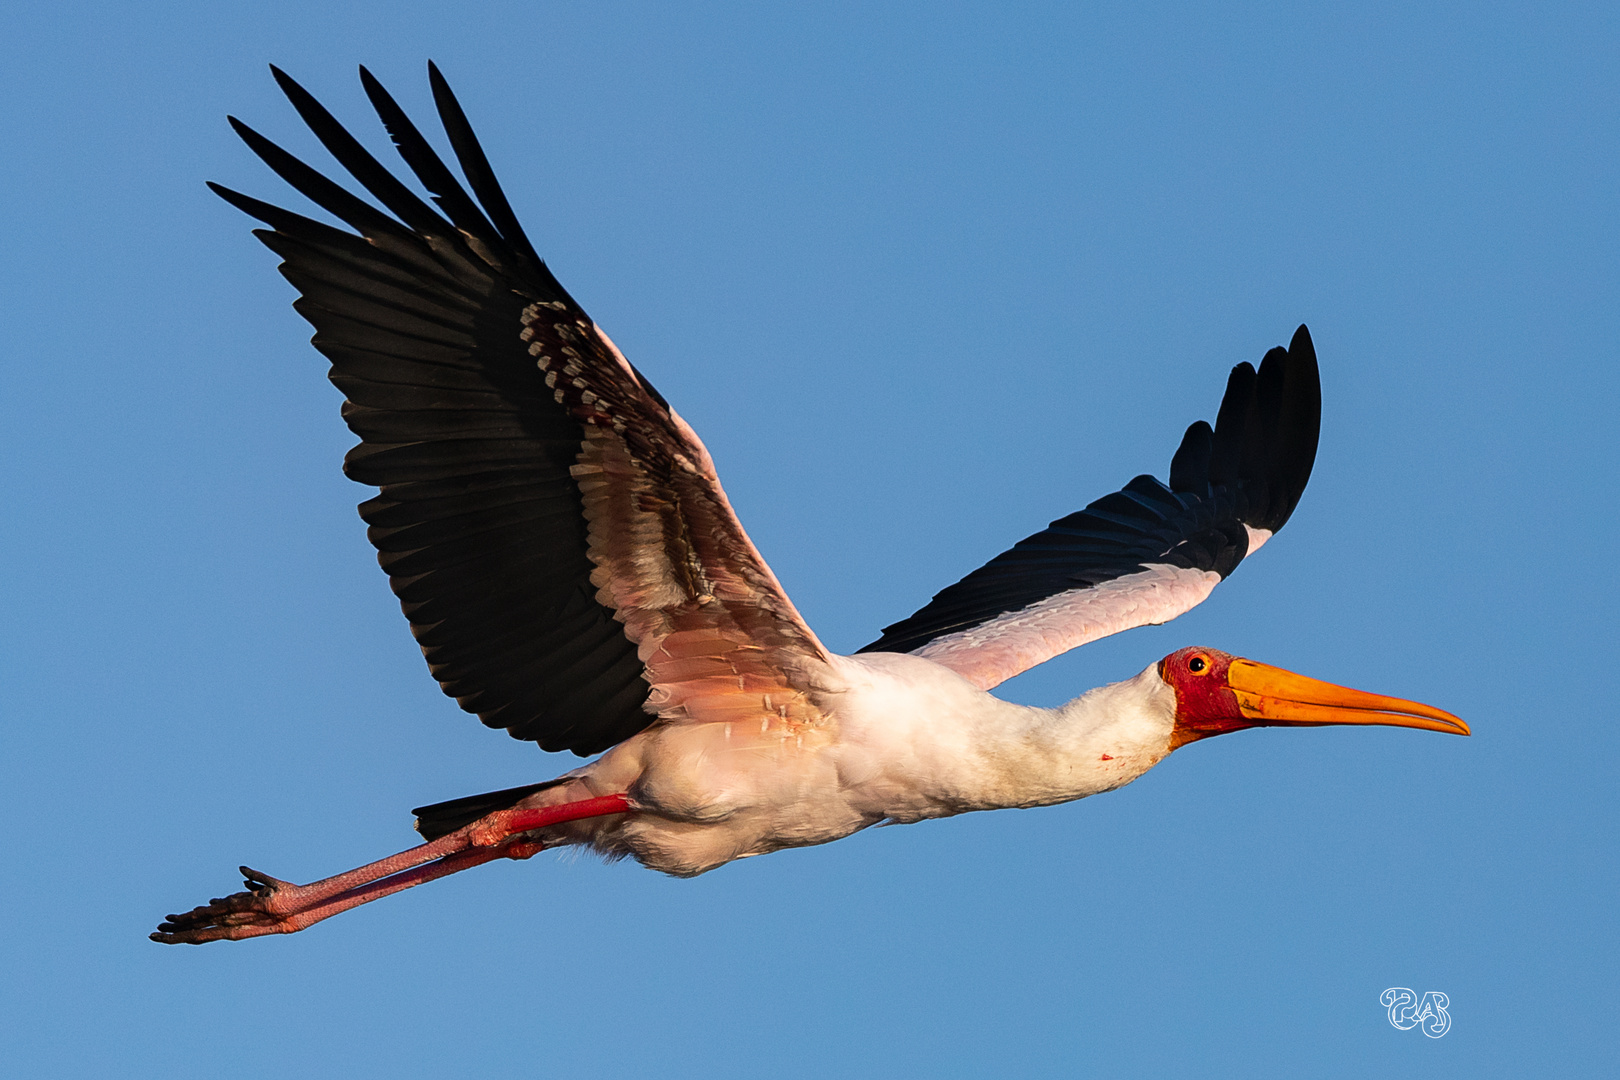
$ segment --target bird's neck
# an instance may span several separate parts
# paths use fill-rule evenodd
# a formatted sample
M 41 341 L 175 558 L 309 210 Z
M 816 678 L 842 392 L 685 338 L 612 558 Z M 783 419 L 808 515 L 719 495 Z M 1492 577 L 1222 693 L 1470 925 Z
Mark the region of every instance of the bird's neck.
M 1176 724 L 1176 691 L 1170 689 L 1154 665 L 1135 677 L 1092 690 L 1050 711 L 1048 724 L 1025 735 L 1026 745 L 1048 761 L 1046 774 L 1052 785 L 1069 791 L 1063 798 L 1078 798 L 1115 789 L 1146 773 L 1170 753 L 1170 738 Z
M 1167 754 L 1175 715 L 1175 694 L 1151 667 L 1132 679 L 1096 688 L 1055 709 L 1024 709 L 1025 722 L 1003 728 L 999 738 L 985 730 L 985 747 L 1004 764 L 1005 778 L 1001 806 L 1030 806 L 1064 802 L 1117 788 L 1141 776 Z
M 889 656 L 879 661 L 905 685 L 903 694 L 886 694 L 891 678 L 877 678 L 859 707 L 847 715 L 845 734 L 864 763 L 881 763 L 869 783 L 861 785 L 873 800 L 873 808 L 896 820 L 916 820 L 972 810 L 1050 805 L 1117 788 L 1140 776 L 1165 756 L 1174 724 L 1175 695 L 1152 667 L 1133 679 L 1095 689 L 1055 709 L 1022 706 L 1000 700 L 952 674 L 936 677 L 914 665 L 938 666 L 918 658 Z

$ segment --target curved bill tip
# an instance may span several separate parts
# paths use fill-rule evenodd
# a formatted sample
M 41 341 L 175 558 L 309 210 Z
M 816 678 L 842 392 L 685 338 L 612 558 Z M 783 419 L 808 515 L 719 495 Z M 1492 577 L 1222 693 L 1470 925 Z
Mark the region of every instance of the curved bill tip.
M 1407 727 L 1468 736 L 1472 731 L 1464 721 L 1449 712 L 1417 702 L 1355 690 L 1244 659 L 1234 659 L 1228 669 L 1228 683 L 1245 718 L 1262 725 L 1298 725 L 1358 724 Z

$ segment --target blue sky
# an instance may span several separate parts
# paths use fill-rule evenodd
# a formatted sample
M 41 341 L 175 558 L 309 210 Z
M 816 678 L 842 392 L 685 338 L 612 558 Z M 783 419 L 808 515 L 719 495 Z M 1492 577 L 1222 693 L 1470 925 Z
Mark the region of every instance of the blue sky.
M 867 1076 L 1599 1076 L 1619 1066 L 1615 848 L 1616 348 L 1620 19 L 1612 5 L 1088 6 L 578 4 L 117 5 L 25 4 L 3 17 L 0 285 L 5 702 L 0 809 L 7 823 L 0 1053 L 15 1076 Z M 326 166 L 266 72 L 272 60 L 301 80 L 373 147 L 383 147 L 354 74 L 366 62 L 427 128 L 426 58 L 456 86 L 530 235 L 564 282 L 706 439 L 744 523 L 830 646 L 850 650 L 1010 543 L 1147 470 L 1162 476 L 1184 425 L 1214 414 L 1227 368 L 1311 325 L 1323 364 L 1324 435 L 1312 484 L 1285 532 L 1188 617 L 1093 644 L 1006 685 L 1013 699 L 1051 705 L 1194 643 L 1455 710 L 1475 727 L 1472 740 L 1386 728 L 1250 732 L 1190 746 L 1126 790 L 1055 809 L 970 815 L 745 862 L 689 882 L 552 854 L 458 876 L 283 939 L 169 950 L 144 940 L 159 916 L 233 889 L 237 862 L 305 881 L 407 846 L 411 805 L 543 778 L 571 767 L 463 716 L 429 679 L 364 537 L 339 460 L 352 440 L 273 258 L 203 180 L 298 205 L 225 127 L 227 111 Z M 1448 993 L 1454 1028 L 1438 1041 L 1388 1025 L 1377 997 L 1389 985 Z

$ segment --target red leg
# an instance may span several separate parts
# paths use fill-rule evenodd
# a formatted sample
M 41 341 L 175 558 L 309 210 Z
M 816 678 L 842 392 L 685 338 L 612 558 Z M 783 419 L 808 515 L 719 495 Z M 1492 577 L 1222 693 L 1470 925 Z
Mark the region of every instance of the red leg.
M 350 871 L 302 887 L 241 867 L 249 891 L 222 898 L 179 915 L 171 915 L 150 938 L 161 943 L 195 943 L 294 932 L 357 905 L 501 857 L 525 859 L 543 849 L 543 844 L 515 839 L 520 834 L 569 821 L 634 811 L 624 794 L 617 794 L 544 808 L 497 811 L 452 834 Z

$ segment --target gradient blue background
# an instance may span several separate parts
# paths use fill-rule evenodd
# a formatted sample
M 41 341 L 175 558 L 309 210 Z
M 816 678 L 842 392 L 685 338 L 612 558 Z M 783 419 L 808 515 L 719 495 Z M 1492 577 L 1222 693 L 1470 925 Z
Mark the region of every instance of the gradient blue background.
M 14 1076 L 711 1077 L 1596 1076 L 1620 1067 L 1616 919 L 1616 319 L 1620 17 L 1612 4 L 1264 6 L 656 5 L 31 4 L 10 8 L 0 32 L 4 558 L 0 1057 Z M 1124 791 L 1066 806 L 879 830 L 682 881 L 568 856 L 498 865 L 379 903 L 292 938 L 174 950 L 144 940 L 160 916 L 235 888 L 237 862 L 305 881 L 406 846 L 411 805 L 551 776 L 569 766 L 461 715 L 428 678 L 353 511 L 366 494 L 337 471 L 351 438 L 273 258 L 202 180 L 299 203 L 226 129 L 229 111 L 327 166 L 263 67 L 280 63 L 380 149 L 353 67 L 366 62 L 414 113 L 426 114 L 429 55 L 456 86 L 529 232 L 564 282 L 705 437 L 751 534 L 829 645 L 848 651 L 1011 542 L 1167 460 L 1187 422 L 1214 414 L 1228 368 L 1310 324 L 1322 358 L 1325 411 L 1316 475 L 1287 532 L 1190 616 L 1101 642 L 1006 685 L 1015 700 L 1051 705 L 1193 642 L 1453 709 L 1475 725 L 1472 740 L 1389 729 L 1250 732 L 1189 747 Z M 1377 995 L 1392 984 L 1449 994 L 1454 1028 L 1440 1041 L 1388 1025 Z

